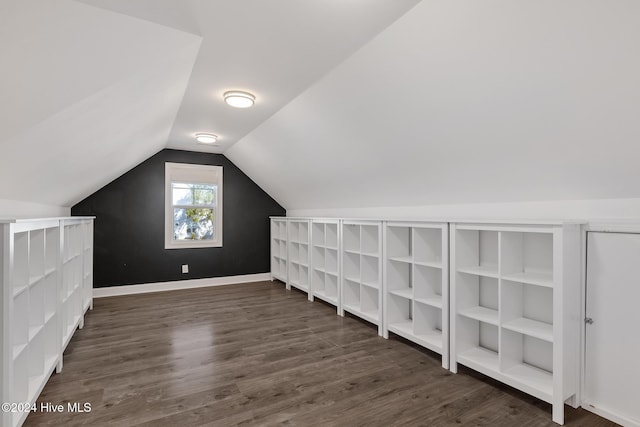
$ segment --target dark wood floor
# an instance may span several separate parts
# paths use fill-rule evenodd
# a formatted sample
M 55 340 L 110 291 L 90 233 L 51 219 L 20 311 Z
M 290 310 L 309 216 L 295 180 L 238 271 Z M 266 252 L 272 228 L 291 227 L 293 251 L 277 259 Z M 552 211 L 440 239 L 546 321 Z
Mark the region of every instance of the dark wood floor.
M 377 336 L 374 328 L 360 320 L 336 316 L 334 308 L 319 302 L 309 303 L 303 293 L 285 291 L 282 284 L 266 282 L 182 291 L 97 299 L 94 310 L 87 315 L 84 329 L 77 332 L 66 351 L 64 373 L 52 376 L 38 401 L 54 403 L 91 402 L 91 413 L 30 414 L 25 425 L 107 425 L 111 426 L 274 425 L 312 426 L 317 425 L 364 426 L 551 426 L 551 406 L 463 368 L 456 376 L 441 368 L 438 356 L 400 339 L 385 340 Z M 567 408 L 566 425 L 583 427 L 616 425 L 585 411 Z

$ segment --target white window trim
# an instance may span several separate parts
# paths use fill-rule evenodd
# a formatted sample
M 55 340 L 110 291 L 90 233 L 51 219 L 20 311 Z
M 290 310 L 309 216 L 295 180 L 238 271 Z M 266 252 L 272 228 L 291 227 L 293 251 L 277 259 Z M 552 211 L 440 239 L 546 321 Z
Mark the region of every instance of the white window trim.
M 222 247 L 222 237 L 223 187 L 223 166 L 215 166 L 192 164 L 175 163 L 165 162 L 165 249 L 197 248 L 218 247 Z M 214 226 L 216 232 L 213 240 L 201 241 L 188 240 L 182 241 L 175 241 L 173 238 L 173 206 L 171 182 L 201 183 L 204 184 L 213 184 L 217 185 L 217 196 L 215 212 L 215 222 Z

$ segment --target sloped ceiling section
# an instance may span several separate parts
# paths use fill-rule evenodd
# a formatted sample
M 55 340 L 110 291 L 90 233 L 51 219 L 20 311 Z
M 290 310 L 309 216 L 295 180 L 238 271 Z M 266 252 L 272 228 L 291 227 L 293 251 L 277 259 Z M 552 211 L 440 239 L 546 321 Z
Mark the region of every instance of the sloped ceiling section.
M 221 153 L 272 115 L 417 3 L 417 0 L 158 0 L 83 0 L 85 3 L 167 26 L 202 35 L 203 42 L 182 103 L 166 146 L 177 149 Z M 252 109 L 240 110 L 229 108 L 223 101 L 223 92 L 232 89 L 244 90 L 254 93 L 258 99 Z M 219 136 L 217 146 L 198 145 L 194 143 L 194 132 L 211 132 Z
M 421 2 L 372 41 L 227 151 L 228 157 L 288 209 L 383 206 L 411 206 L 428 204 L 639 197 L 640 193 L 638 161 L 640 157 L 640 56 L 637 45 L 640 38 L 640 2 L 629 0 L 512 1 L 508 0 L 430 0 Z
M 184 94 L 201 42 L 200 36 L 67 0 L 4 0 L 0 12 L 0 44 L 2 77 L 0 87 L 3 99 L 0 103 L 0 179 L 0 198 L 31 201 L 60 206 L 70 206 L 164 147 Z

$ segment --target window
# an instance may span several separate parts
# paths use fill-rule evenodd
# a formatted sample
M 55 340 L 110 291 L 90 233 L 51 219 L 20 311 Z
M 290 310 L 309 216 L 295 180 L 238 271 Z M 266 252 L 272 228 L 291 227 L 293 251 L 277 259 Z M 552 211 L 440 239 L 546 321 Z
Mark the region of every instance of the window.
M 222 247 L 222 187 L 223 167 L 216 166 L 170 163 L 166 162 L 165 167 L 165 249 L 213 247 Z

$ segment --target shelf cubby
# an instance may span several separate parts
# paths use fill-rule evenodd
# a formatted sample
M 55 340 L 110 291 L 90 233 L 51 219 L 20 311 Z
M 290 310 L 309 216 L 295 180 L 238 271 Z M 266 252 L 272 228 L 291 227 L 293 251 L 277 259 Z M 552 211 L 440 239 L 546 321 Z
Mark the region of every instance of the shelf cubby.
M 326 295 L 325 277 L 325 272 L 317 269 L 312 270 L 312 279 L 311 286 L 315 293 L 319 295 Z
M 290 285 L 291 284 L 293 284 L 298 285 L 300 276 L 300 268 L 297 262 L 293 261 L 290 261 L 290 265 L 288 275 Z
M 411 298 L 406 298 L 392 293 L 388 298 L 386 315 L 389 329 L 392 330 L 398 328 L 404 331 L 404 330 L 413 332 L 413 323 L 412 302 Z
M 349 252 L 360 253 L 360 226 L 356 224 L 343 224 L 343 247 L 344 251 Z
M 300 246 L 298 242 L 294 242 L 292 240 L 289 244 L 289 261 L 293 264 L 299 264 L 300 260 Z
M 343 295 L 342 300 L 345 308 L 349 307 L 348 308 L 356 310 L 360 310 L 360 286 L 359 282 L 354 281 L 345 279 L 343 286 Z
M 396 260 L 411 260 L 411 228 L 407 226 L 387 226 L 386 231 L 386 254 L 389 259 Z
M 309 249 L 308 244 L 300 243 L 299 248 L 299 263 L 304 266 L 308 267 L 309 263 Z
M 416 301 L 414 302 L 413 319 L 414 319 L 413 332 L 419 344 L 437 352 L 442 353 L 443 341 L 443 321 L 442 310 L 431 305 L 425 304 Z
M 498 279 L 489 277 L 457 273 L 456 306 L 458 315 L 474 319 L 493 324 L 497 326 L 499 321 L 498 308 Z
M 455 343 L 457 354 L 457 361 L 466 365 L 483 373 L 488 374 L 499 369 L 499 330 L 498 326 L 469 318 L 459 317 L 456 323 L 458 330 Z
M 442 260 L 443 256 L 442 251 L 442 244 L 443 234 L 441 229 L 437 228 L 413 228 L 413 243 L 412 245 L 414 262 L 438 266 L 442 266 Z M 448 257 L 448 254 L 443 255 Z
M 363 314 L 366 320 L 369 320 L 374 323 L 378 322 L 380 318 L 379 290 L 364 285 L 361 289 L 361 299 L 360 308 L 361 314 Z
M 509 304 L 505 304 L 502 310 L 502 320 L 504 328 L 549 342 L 553 342 L 553 289 L 534 285 L 503 280 L 502 285 L 502 292 L 504 301 L 509 301 Z
M 28 286 L 29 282 L 29 232 L 20 232 L 14 234 L 14 270 L 13 279 L 14 283 L 13 288 L 15 293 L 20 292 Z
M 44 372 L 44 361 L 45 349 L 44 347 L 45 337 L 43 333 L 37 333 L 30 342 L 28 351 L 29 355 L 29 368 L 28 373 L 30 378 L 43 376 Z
M 18 357 L 13 360 L 12 365 L 13 376 L 12 395 L 13 401 L 18 402 L 28 402 L 29 382 L 29 361 L 28 352 L 24 350 Z
M 413 264 L 413 281 L 414 299 L 419 302 L 441 308 L 443 307 L 443 294 L 442 290 L 443 286 L 442 270 L 418 264 Z
M 45 277 L 44 286 L 44 316 L 45 322 L 49 321 L 55 314 L 57 310 L 58 296 L 58 275 L 57 271 Z
M 300 288 L 305 290 L 308 289 L 309 283 L 309 270 L 308 266 L 304 265 L 300 265 L 299 270 L 299 280 Z
M 574 402 L 578 387 L 578 365 L 580 324 L 579 259 L 579 224 L 545 222 L 536 224 L 451 224 L 452 255 L 452 287 L 452 371 L 456 372 L 458 362 L 552 404 L 554 421 L 563 424 L 565 401 Z
M 480 230 L 459 230 L 456 238 L 457 258 L 457 271 L 468 274 L 498 278 L 498 232 L 494 231 Z
M 448 224 L 442 223 L 386 222 L 384 230 L 385 265 L 384 276 L 384 327 L 383 336 L 388 337 L 388 333 L 392 332 L 431 350 L 442 354 L 442 364 L 446 369 L 449 363 L 448 344 L 448 272 L 447 268 L 448 248 Z
M 502 254 L 502 276 L 506 279 L 542 286 L 553 287 L 553 235 L 549 233 L 525 232 L 503 232 L 501 235 Z
M 326 240 L 325 239 L 325 223 L 314 222 L 312 225 L 312 243 L 314 247 L 320 247 L 324 248 Z
M 60 248 L 60 237 L 59 228 L 47 228 L 45 235 L 45 272 L 47 273 L 57 269 L 58 268 Z
M 339 241 L 338 228 L 338 221 L 330 222 L 325 223 L 325 245 L 329 248 L 333 249 L 338 250 Z
M 29 291 L 29 339 L 31 340 L 38 330 L 44 326 L 45 318 L 45 292 L 46 288 L 44 280 L 41 280 L 31 287 Z
M 33 230 L 29 232 L 29 258 L 28 262 L 29 266 L 29 283 L 33 284 L 39 281 L 44 277 L 45 271 L 45 231 L 41 229 L 39 230 Z
M 376 288 L 380 288 L 380 271 L 379 273 L 380 262 L 379 258 L 367 255 L 361 255 L 361 259 L 360 263 L 361 267 L 361 282 L 366 286 Z
M 25 350 L 29 341 L 29 329 L 30 325 L 29 312 L 29 296 L 27 292 L 21 292 L 18 296 L 14 297 L 13 304 L 12 321 L 11 319 L 12 329 L 12 353 L 14 358 L 16 357 Z
M 327 297 L 334 301 L 337 301 L 339 293 L 338 286 L 338 275 L 325 274 L 325 293 Z
M 360 272 L 360 255 L 356 253 L 346 252 L 343 258 L 343 275 L 346 280 L 353 281 L 359 283 L 361 275 Z
M 528 393 L 547 401 L 551 399 L 553 392 L 553 345 L 548 342 L 539 340 L 533 337 L 508 330 L 503 330 L 502 334 L 501 371 L 517 380 L 523 381 L 527 388 Z
M 325 271 L 336 276 L 337 276 L 339 271 L 338 268 L 338 253 L 337 249 L 327 248 L 325 251 Z
M 379 225 L 361 225 L 361 253 L 366 254 L 379 256 L 380 248 L 379 231 L 380 227 Z
M 390 258 L 390 260 L 387 264 L 387 282 L 388 284 L 387 291 L 393 294 L 398 293 L 398 291 L 409 292 L 409 298 L 413 298 L 413 292 L 411 274 L 412 265 L 408 263 L 396 261 L 395 258 Z

